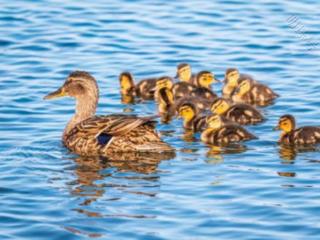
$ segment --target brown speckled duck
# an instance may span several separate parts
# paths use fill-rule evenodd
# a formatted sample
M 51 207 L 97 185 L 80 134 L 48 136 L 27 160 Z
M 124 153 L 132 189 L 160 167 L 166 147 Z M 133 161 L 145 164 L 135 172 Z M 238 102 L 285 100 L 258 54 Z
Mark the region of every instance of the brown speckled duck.
M 136 96 L 141 98 L 144 100 L 153 100 L 154 98 L 156 84 L 158 80 L 158 78 L 150 78 L 139 81 L 139 83 L 135 84 L 133 78 L 132 74 L 128 72 L 124 72 L 120 74 L 119 79 L 121 89 L 120 91 L 122 96 L 129 96 L 134 97 Z
M 256 124 L 261 122 L 265 119 L 264 118 L 260 111 L 258 110 L 253 106 L 247 104 L 239 103 L 232 103 L 228 100 L 223 98 L 218 98 L 212 102 L 211 108 L 211 112 L 217 114 L 226 118 L 227 119 L 235 122 L 242 125 L 252 124 Z
M 118 115 L 96 116 L 95 114 L 99 96 L 99 90 L 95 78 L 88 73 L 83 71 L 75 71 L 68 76 L 64 84 L 57 90 L 47 95 L 44 99 L 49 99 L 66 96 L 72 97 L 76 99 L 76 109 L 75 114 L 68 123 L 63 133 L 63 142 L 66 147 L 77 154 L 89 156 L 100 155 L 106 155 L 118 152 L 160 152 L 173 151 L 172 147 L 162 141 L 155 130 L 154 122 L 152 117 L 140 117 L 120 114 Z
M 296 128 L 296 123 L 295 118 L 291 115 L 287 114 L 282 116 L 279 120 L 278 125 L 275 129 L 276 130 L 281 130 L 283 131 L 280 138 L 279 143 L 281 143 L 289 145 L 305 145 L 316 144 L 320 143 L 320 127 L 307 126 L 298 128 Z
M 240 84 L 236 90 L 232 97 L 232 100 L 236 102 L 241 102 L 255 105 L 260 106 L 266 106 L 271 104 L 279 95 L 277 94 L 271 89 L 267 86 L 263 84 L 254 82 L 253 80 L 249 79 L 244 79 Z
M 236 143 L 249 140 L 256 139 L 256 137 L 241 126 L 235 123 L 228 122 L 226 123 L 223 121 L 221 116 L 217 115 L 213 115 L 207 119 L 207 128 L 202 132 L 201 136 L 201 140 L 205 143 L 215 145 L 227 145 L 232 143 Z

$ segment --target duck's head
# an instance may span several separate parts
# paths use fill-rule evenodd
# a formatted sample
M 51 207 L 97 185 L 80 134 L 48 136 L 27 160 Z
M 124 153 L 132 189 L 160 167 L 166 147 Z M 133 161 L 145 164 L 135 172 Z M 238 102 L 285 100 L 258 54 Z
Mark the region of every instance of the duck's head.
M 89 74 L 88 72 L 82 71 L 74 71 L 69 75 L 65 81 L 65 83 L 57 90 L 45 96 L 44 99 L 53 99 L 55 98 L 67 96 L 76 98 L 78 100 L 87 99 L 91 98 L 91 102 L 93 99 L 96 103 L 98 100 L 99 91 L 98 88 L 97 83 L 94 77 Z
M 223 126 L 223 122 L 220 116 L 216 114 L 213 115 L 207 118 L 206 123 L 207 121 L 207 125 L 208 127 L 206 128 L 213 129 L 218 129 L 222 127 Z
M 178 110 L 178 115 L 186 121 L 190 121 L 192 119 L 196 116 L 197 112 L 195 105 L 191 103 L 185 103 L 181 105 Z
M 173 85 L 173 83 L 171 78 L 167 76 L 163 76 L 165 77 L 161 77 L 157 80 L 156 85 L 156 91 L 161 89 L 164 88 L 172 89 Z
M 210 88 L 210 86 L 212 83 L 216 83 L 220 81 L 218 80 L 217 80 L 212 72 L 206 71 L 202 71 L 198 73 L 196 77 L 197 83 L 200 84 L 198 85 L 206 88 Z
M 281 130 L 285 132 L 286 133 L 288 133 L 295 129 L 296 125 L 295 119 L 292 115 L 288 114 L 281 116 L 278 122 L 278 125 L 273 129 L 277 130 Z
M 186 63 L 182 63 L 177 66 L 177 73 L 176 77 L 180 79 L 182 81 L 187 82 L 191 79 L 192 75 L 192 70 L 190 65 Z
M 120 90 L 122 95 L 129 95 L 134 94 L 134 90 L 133 92 L 134 87 L 134 83 L 132 74 L 128 72 L 123 72 L 119 75 L 119 79 L 121 90 Z
M 238 87 L 235 93 L 237 95 L 242 96 L 248 92 L 251 88 L 253 84 L 252 80 L 248 79 L 246 79 L 242 81 Z
M 174 104 L 174 99 L 172 91 L 168 88 L 164 87 L 159 90 L 159 103 L 160 105 L 164 105 L 166 106 Z
M 223 98 L 218 98 L 214 100 L 212 104 L 210 109 L 212 113 L 218 114 L 220 115 L 226 112 L 230 107 L 230 102 Z
M 230 68 L 226 70 L 225 77 L 225 83 L 230 86 L 232 87 L 236 87 L 238 84 L 238 79 L 240 78 L 240 74 L 238 70 L 239 69 L 234 68 Z

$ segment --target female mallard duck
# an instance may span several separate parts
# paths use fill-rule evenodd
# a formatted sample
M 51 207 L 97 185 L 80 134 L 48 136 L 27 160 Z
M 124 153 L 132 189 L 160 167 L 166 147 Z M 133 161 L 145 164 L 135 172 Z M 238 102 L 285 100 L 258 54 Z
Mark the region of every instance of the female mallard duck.
M 122 115 L 95 116 L 99 95 L 98 87 L 95 78 L 88 73 L 83 71 L 75 71 L 69 75 L 62 87 L 46 96 L 45 99 L 50 99 L 65 96 L 75 97 L 76 101 L 76 109 L 75 114 L 69 122 L 66 127 L 63 134 L 63 142 L 65 146 L 75 153 L 82 155 L 107 155 L 116 152 L 128 152 L 132 151 L 143 152 L 159 152 L 174 151 L 169 145 L 162 141 L 155 130 L 153 118 L 149 117 L 142 117 Z
M 158 78 L 153 78 L 145 79 L 141 80 L 138 84 L 135 84 L 133 78 L 132 74 L 128 72 L 124 72 L 120 74 L 119 78 L 121 89 L 120 91 L 123 98 L 126 97 L 128 98 L 129 96 L 133 97 L 138 96 L 136 97 L 140 97 L 144 100 L 153 100 L 154 98 L 155 89 L 156 83 L 158 80 Z
M 216 98 L 218 99 L 214 100 L 211 106 L 211 112 L 217 114 L 226 118 L 227 119 L 242 125 L 252 124 L 256 124 L 261 122 L 265 119 L 264 118 L 260 111 L 259 111 L 254 107 L 250 105 L 246 104 L 236 103 L 231 103 L 227 100 L 223 98 Z
M 274 129 L 277 130 L 282 130 L 283 132 L 281 135 L 279 142 L 284 144 L 293 145 L 302 145 L 315 144 L 320 143 L 320 127 L 307 126 L 298 128 L 296 128 L 296 124 L 295 119 L 292 115 L 286 114 L 288 115 L 284 115 L 279 119 L 278 126 Z
M 193 132 L 197 132 L 203 130 L 206 125 L 206 120 L 207 116 L 198 114 L 198 111 L 195 105 L 191 103 L 186 103 L 182 104 L 178 109 L 177 107 L 178 115 L 183 118 L 183 127 L 187 130 L 192 130 Z
M 175 98 L 187 97 L 188 96 L 199 97 L 204 98 L 208 100 L 212 100 L 216 98 L 218 96 L 211 90 L 210 86 L 212 83 L 216 83 L 219 82 L 210 71 L 201 71 L 196 75 L 195 79 L 192 83 L 190 82 L 179 82 L 174 84 L 172 90 L 173 88 L 173 93 Z
M 252 104 L 260 106 L 265 106 L 271 104 L 279 95 L 277 94 L 273 91 L 267 86 L 259 83 L 255 83 L 255 82 L 249 79 L 245 79 L 245 80 L 241 82 L 237 89 L 232 97 L 232 100 L 236 102 L 242 102 L 250 104 Z
M 203 131 L 201 135 L 201 139 L 204 143 L 218 145 L 226 145 L 231 143 L 235 143 L 239 142 L 246 141 L 253 139 L 256 139 L 256 137 L 241 126 L 235 123 L 229 122 L 231 121 L 225 122 L 221 116 L 217 115 L 213 115 L 207 119 L 207 128 Z
M 226 71 L 225 76 L 224 84 L 225 82 L 225 84 L 222 91 L 223 97 L 227 98 L 231 98 L 231 97 L 238 86 L 242 81 L 246 79 L 250 79 L 254 81 L 252 77 L 250 75 L 244 74 L 240 74 L 239 70 L 235 68 L 228 68 Z
M 162 88 L 166 88 L 170 90 L 172 89 L 173 85 L 173 79 L 171 77 L 165 76 L 164 77 L 160 77 L 156 83 L 154 98 L 157 103 L 159 100 L 159 92 Z

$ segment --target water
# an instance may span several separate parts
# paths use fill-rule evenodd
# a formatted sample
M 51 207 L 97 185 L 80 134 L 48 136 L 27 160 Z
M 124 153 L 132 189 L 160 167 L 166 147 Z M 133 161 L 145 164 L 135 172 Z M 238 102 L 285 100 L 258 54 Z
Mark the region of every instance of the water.
M 236 239 L 319 239 L 320 233 L 319 181 L 320 159 L 319 151 L 294 152 L 279 148 L 276 142 L 280 133 L 271 130 L 280 115 L 294 112 L 300 125 L 307 124 L 319 125 L 319 107 L 320 101 L 319 68 L 319 0 L 292 1 L 263 0 L 245 4 L 242 0 L 216 1 L 128 1 L 55 1 L 45 0 L 40 1 L 1 1 L 0 18 L 0 50 L 1 54 L 0 73 L 0 154 L 0 239 Z M 97 78 L 101 91 L 101 96 L 98 113 L 103 114 L 127 111 L 145 115 L 155 113 L 155 104 L 149 103 L 130 106 L 121 105 L 117 77 L 122 70 L 132 71 L 136 78 L 175 74 L 175 67 L 180 61 L 192 64 L 194 71 L 211 70 L 221 79 L 226 68 L 234 66 L 268 84 L 281 95 L 276 104 L 263 110 L 269 121 L 249 129 L 261 138 L 229 154 L 209 148 L 198 141 L 192 141 L 184 136 L 180 121 L 176 120 L 168 125 L 157 125 L 164 139 L 177 149 L 176 158 L 167 161 L 131 162 L 112 162 L 101 159 L 84 159 L 70 153 L 61 145 L 60 138 L 63 128 L 73 112 L 74 102 L 70 99 L 43 102 L 42 97 L 62 84 L 68 73 L 76 69 L 87 70 Z M 214 85 L 217 91 L 222 85 Z

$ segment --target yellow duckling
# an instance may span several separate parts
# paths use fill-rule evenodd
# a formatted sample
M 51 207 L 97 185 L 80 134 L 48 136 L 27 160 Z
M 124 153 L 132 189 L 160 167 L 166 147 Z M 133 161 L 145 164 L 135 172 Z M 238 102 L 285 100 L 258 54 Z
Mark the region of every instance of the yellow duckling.
M 223 97 L 227 98 L 231 98 L 231 97 L 240 83 L 244 80 L 246 79 L 250 79 L 254 81 L 252 77 L 250 75 L 244 74 L 240 74 L 239 70 L 235 68 L 229 68 L 226 70 L 225 77 L 225 81 L 224 79 L 225 84 L 222 91 Z
M 242 102 L 255 105 L 261 106 L 265 106 L 271 104 L 279 95 L 277 94 L 267 86 L 263 84 L 257 83 L 249 79 L 246 79 L 242 81 L 232 97 L 232 100 L 236 102 Z
M 161 117 L 161 119 L 163 123 L 167 123 L 171 121 L 172 119 L 176 114 L 176 108 L 172 92 L 169 88 L 163 87 L 158 92 L 158 112 Z
M 194 132 L 197 132 L 203 130 L 206 125 L 206 120 L 207 116 L 202 115 L 198 115 L 198 111 L 195 105 L 191 103 L 186 103 L 178 107 L 177 109 L 178 113 L 179 116 L 183 118 L 183 126 L 186 130 L 190 130 Z
M 122 96 L 129 96 L 133 97 L 135 96 L 140 97 L 144 100 L 153 100 L 155 91 L 156 83 L 158 80 L 158 78 L 154 78 L 144 79 L 139 82 L 139 83 L 135 84 L 133 78 L 132 74 L 128 72 L 124 72 L 120 74 L 119 78 L 121 89 L 120 91 Z
M 182 63 L 177 66 L 177 71 L 176 78 L 182 82 L 186 82 L 193 83 L 195 77 L 196 76 L 192 74 L 192 69 L 190 65 L 186 63 Z
M 160 77 L 156 83 L 154 98 L 157 103 L 159 100 L 159 92 L 162 88 L 166 88 L 170 90 L 172 89 L 173 85 L 173 79 L 171 77 L 165 76 L 164 77 Z
M 174 151 L 173 148 L 161 140 L 155 129 L 155 123 L 152 117 L 139 117 L 132 115 L 117 114 L 102 116 L 95 115 L 99 97 L 99 90 L 95 78 L 88 73 L 83 71 L 75 71 L 70 74 L 63 85 L 57 90 L 47 95 L 44 99 L 51 99 L 66 96 L 72 97 L 76 99 L 76 109 L 75 114 L 68 123 L 63 133 L 63 144 L 70 150 L 78 154 L 88 156 L 107 156 L 116 152 L 161 152 Z
M 223 121 L 221 116 L 217 115 L 213 115 L 207 119 L 207 128 L 203 131 L 201 135 L 201 139 L 204 143 L 216 145 L 226 145 L 231 143 L 235 143 L 239 142 L 246 141 L 253 139 L 256 139 L 256 137 L 241 126 L 235 123 L 225 122 Z
M 286 114 L 288 115 L 284 115 L 279 119 L 278 126 L 274 129 L 277 130 L 281 130 L 283 131 L 280 138 L 279 142 L 284 144 L 291 145 L 305 145 L 316 144 L 320 143 L 320 127 L 307 126 L 298 128 L 296 128 L 296 123 L 295 119 L 292 115 Z
M 211 112 L 217 114 L 226 118 L 227 119 L 242 125 L 252 124 L 256 124 L 261 122 L 265 119 L 264 118 L 260 111 L 251 105 L 238 103 L 232 103 L 229 101 L 223 98 L 216 98 L 218 99 L 214 100 L 211 106 Z
M 219 82 L 211 72 L 207 71 L 201 71 L 196 75 L 195 79 L 192 83 L 190 82 L 179 82 L 174 84 L 172 90 L 173 88 L 173 92 L 175 99 L 176 99 L 189 96 L 198 97 L 204 98 L 208 100 L 212 100 L 216 98 L 218 96 L 211 89 L 211 84 Z

